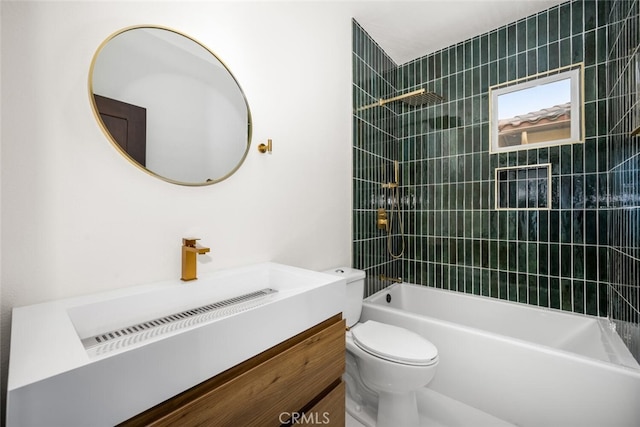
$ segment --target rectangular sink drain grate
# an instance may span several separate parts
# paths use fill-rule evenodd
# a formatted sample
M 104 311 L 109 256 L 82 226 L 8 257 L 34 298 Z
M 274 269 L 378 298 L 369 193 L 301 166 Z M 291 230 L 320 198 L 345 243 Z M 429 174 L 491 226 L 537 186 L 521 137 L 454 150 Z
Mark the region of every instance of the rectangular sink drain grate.
M 265 297 L 277 292 L 277 290 L 266 288 L 261 290 L 206 305 L 137 324 L 86 338 L 81 341 L 85 349 L 97 355 L 105 353 L 143 341 L 153 337 L 218 318 L 244 311 L 262 304 Z

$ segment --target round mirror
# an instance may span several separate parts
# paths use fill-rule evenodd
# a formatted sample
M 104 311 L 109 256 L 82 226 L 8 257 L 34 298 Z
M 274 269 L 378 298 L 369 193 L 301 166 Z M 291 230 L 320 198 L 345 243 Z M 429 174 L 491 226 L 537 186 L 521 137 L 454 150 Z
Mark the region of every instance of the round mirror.
M 89 75 L 89 87 L 91 102 L 97 120 L 110 141 L 132 163 L 153 175 L 170 182 L 183 185 L 207 185 L 227 179 L 240 167 L 247 155 L 251 140 L 251 117 L 249 107 L 243 92 L 238 83 L 227 67 L 208 49 L 194 40 L 173 30 L 160 27 L 139 26 L 126 28 L 110 36 L 98 49 L 93 59 Z

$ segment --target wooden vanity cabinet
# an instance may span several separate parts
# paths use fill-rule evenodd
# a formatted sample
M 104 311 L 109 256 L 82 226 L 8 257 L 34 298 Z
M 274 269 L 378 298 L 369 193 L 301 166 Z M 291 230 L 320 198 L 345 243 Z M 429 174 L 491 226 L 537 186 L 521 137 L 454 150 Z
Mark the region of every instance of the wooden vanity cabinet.
M 124 422 L 120 426 L 253 426 L 262 427 L 286 425 L 304 426 L 309 425 L 345 426 L 345 388 L 342 378 L 345 367 L 345 321 L 337 315 L 200 384 Z

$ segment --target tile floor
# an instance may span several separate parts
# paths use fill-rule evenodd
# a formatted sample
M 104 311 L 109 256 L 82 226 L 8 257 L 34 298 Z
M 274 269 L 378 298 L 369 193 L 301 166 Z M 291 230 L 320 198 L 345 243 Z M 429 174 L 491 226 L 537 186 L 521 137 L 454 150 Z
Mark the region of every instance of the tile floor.
M 515 427 L 515 425 L 445 396 L 427 388 L 423 388 L 418 393 L 418 408 L 421 420 L 420 427 L 466 427 L 470 426 L 479 427 Z M 347 413 L 346 420 L 346 427 L 375 427 L 375 423 L 365 414 L 360 421 Z

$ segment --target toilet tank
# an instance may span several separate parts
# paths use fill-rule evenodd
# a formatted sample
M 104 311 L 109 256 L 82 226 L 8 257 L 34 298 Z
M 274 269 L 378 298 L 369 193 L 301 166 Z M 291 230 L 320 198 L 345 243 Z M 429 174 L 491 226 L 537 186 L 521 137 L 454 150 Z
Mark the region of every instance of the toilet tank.
M 343 311 L 343 315 L 346 321 L 347 326 L 351 327 L 358 322 L 361 314 L 364 294 L 364 284 L 366 273 L 362 270 L 355 269 L 350 267 L 338 267 L 324 271 L 324 273 L 335 275 L 345 278 L 347 283 L 346 290 L 346 299 Z

